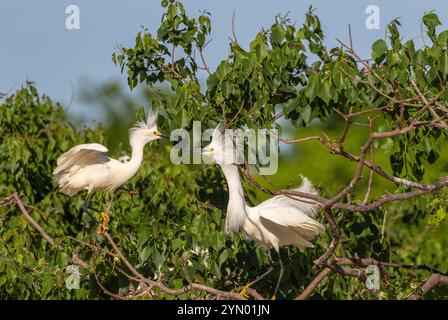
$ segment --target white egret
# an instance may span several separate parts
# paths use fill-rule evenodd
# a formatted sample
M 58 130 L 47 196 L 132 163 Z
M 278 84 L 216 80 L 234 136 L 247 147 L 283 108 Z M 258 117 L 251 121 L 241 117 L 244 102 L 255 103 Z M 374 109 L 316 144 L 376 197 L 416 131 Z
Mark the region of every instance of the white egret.
M 95 143 L 81 144 L 73 147 L 69 150 L 61 155 L 57 160 L 57 166 L 53 172 L 54 177 L 58 183 L 61 192 L 70 196 L 74 195 L 80 191 L 87 190 L 87 199 L 81 208 L 88 213 L 89 204 L 94 192 L 102 190 L 113 191 L 130 179 L 136 173 L 142 162 L 143 158 L 143 150 L 145 145 L 150 142 L 161 138 L 170 139 L 158 131 L 156 123 L 158 114 L 150 112 L 147 118 L 146 122 L 138 122 L 135 127 L 130 129 L 129 142 L 132 149 L 132 154 L 130 160 L 124 163 L 118 160 L 113 159 L 104 154 L 109 151 L 105 146 Z M 103 211 L 101 214 L 106 226 L 109 221 L 108 217 Z
M 281 246 L 293 245 L 301 249 L 314 246 L 310 241 L 324 231 L 324 226 L 313 219 L 318 209 L 316 205 L 305 199 L 297 198 L 302 202 L 284 195 L 275 196 L 251 208 L 246 204 L 238 168 L 235 163 L 237 148 L 232 137 L 222 133 L 219 127 L 214 130 L 211 143 L 202 150 L 203 155 L 213 158 L 220 166 L 227 181 L 229 194 L 225 227 L 226 233 L 232 233 L 242 230 L 249 238 L 258 242 L 266 249 L 273 247 L 278 255 L 280 267 L 280 273 L 272 299 L 275 299 L 283 276 L 284 268 L 279 250 Z M 302 186 L 292 190 L 312 194 L 319 194 L 307 178 L 302 177 Z M 247 288 L 268 275 L 273 270 L 272 266 L 268 271 L 255 280 L 246 285 L 240 293 L 247 298 Z

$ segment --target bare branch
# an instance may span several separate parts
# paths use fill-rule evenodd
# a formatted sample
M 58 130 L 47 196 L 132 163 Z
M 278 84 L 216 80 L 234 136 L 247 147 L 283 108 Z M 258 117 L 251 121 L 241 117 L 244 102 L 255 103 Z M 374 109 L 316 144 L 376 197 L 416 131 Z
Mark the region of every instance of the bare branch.
M 332 273 L 332 269 L 328 267 L 326 267 L 317 275 L 305 289 L 304 291 L 295 298 L 295 300 L 306 300 L 314 291 L 321 282 L 325 278 Z
M 324 210 L 327 221 L 330 225 L 333 235 L 332 234 L 332 239 L 328 248 L 324 254 L 315 261 L 313 262 L 317 265 L 322 265 L 327 264 L 327 263 L 329 259 L 334 253 L 340 241 L 341 236 L 339 230 L 332 214 L 332 212 L 331 208 L 326 207 Z
M 425 282 L 422 287 L 422 291 L 421 295 L 416 294 L 412 294 L 408 299 L 409 300 L 417 300 L 419 299 L 430 291 L 438 285 L 442 284 L 443 285 L 448 286 L 448 276 L 446 276 L 438 274 L 431 274 L 430 276 Z
M 24 217 L 42 236 L 51 246 L 56 246 L 53 238 L 47 234 L 45 230 L 33 219 L 26 209 L 21 199 L 17 193 L 14 193 L 11 197 L 14 201 L 14 203 L 18 206 Z M 88 269 L 88 263 L 79 258 L 76 254 L 72 254 L 72 262 L 78 265 L 83 268 Z

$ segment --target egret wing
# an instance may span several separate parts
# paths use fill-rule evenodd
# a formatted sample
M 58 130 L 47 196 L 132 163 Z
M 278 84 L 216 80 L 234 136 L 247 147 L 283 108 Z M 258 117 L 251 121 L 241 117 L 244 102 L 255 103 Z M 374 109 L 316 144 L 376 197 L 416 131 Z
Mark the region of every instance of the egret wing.
M 109 150 L 104 146 L 97 143 L 92 143 L 90 144 L 84 144 L 78 145 L 72 148 L 60 156 L 57 160 L 57 166 L 53 173 L 55 175 L 59 174 L 59 173 L 70 169 L 75 166 L 80 168 L 84 166 L 93 164 L 104 163 L 110 161 L 110 158 L 104 154 Z
M 97 151 L 101 153 L 105 153 L 109 150 L 104 146 L 100 144 L 96 143 L 90 143 L 88 144 L 81 144 L 73 147 L 66 152 L 61 155 L 57 160 L 57 165 L 59 166 L 60 165 L 75 154 L 82 150 L 88 150 Z
M 274 227 L 279 226 L 289 229 L 293 229 L 299 233 L 304 238 L 308 240 L 312 239 L 325 230 L 321 224 L 310 217 L 306 214 L 294 207 L 288 206 L 276 206 L 274 207 L 267 207 L 259 208 L 258 212 L 260 217 L 261 222 L 268 230 Z
M 276 206 L 287 207 L 292 207 L 311 217 L 315 215 L 317 211 L 317 207 L 312 201 L 314 200 L 294 196 L 278 195 L 266 200 L 258 205 L 259 208 L 278 207 Z M 317 191 L 308 179 L 302 176 L 302 184 L 298 187 L 289 191 L 301 192 L 315 195 L 319 195 Z

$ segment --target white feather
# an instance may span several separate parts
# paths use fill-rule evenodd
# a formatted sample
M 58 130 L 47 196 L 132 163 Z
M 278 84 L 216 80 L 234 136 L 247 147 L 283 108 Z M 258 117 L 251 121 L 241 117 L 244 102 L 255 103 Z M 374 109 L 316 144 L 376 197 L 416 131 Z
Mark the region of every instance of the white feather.
M 135 127 L 130 130 L 130 143 L 132 150 L 132 155 L 129 161 L 125 163 L 120 162 L 105 155 L 108 149 L 100 144 L 94 143 L 77 145 L 60 156 L 57 161 L 57 166 L 53 172 L 55 178 L 59 185 L 60 191 L 71 196 L 82 190 L 87 190 L 89 193 L 97 190 L 114 190 L 132 177 L 137 171 L 143 159 L 143 148 L 149 142 L 160 138 L 160 135 L 155 135 L 157 117 L 157 113 L 150 112 L 146 121 L 137 123 Z
M 235 144 L 227 142 L 222 132 L 222 127 L 218 126 L 214 131 L 211 143 L 203 149 L 203 153 L 214 158 L 217 163 L 221 166 L 227 182 L 229 191 L 229 198 L 225 226 L 225 232 L 232 233 L 242 229 L 248 237 L 259 242 L 264 246 L 272 246 L 278 251 L 280 246 L 293 245 L 301 248 L 312 247 L 310 241 L 324 231 L 324 227 L 313 218 L 318 210 L 317 206 L 312 200 L 299 197 L 292 197 L 284 195 L 278 195 L 267 200 L 254 207 L 248 206 L 245 202 L 242 184 L 237 165 L 221 161 L 227 158 L 222 154 L 235 152 Z M 316 195 L 318 194 L 310 181 L 302 176 L 302 183 L 295 191 Z
M 59 166 L 60 165 L 69 158 L 70 158 L 75 154 L 82 150 L 88 150 L 97 151 L 101 153 L 105 153 L 109 150 L 104 146 L 100 144 L 96 143 L 90 143 L 88 144 L 81 144 L 74 147 L 73 147 L 66 152 L 61 155 L 57 160 L 57 165 Z

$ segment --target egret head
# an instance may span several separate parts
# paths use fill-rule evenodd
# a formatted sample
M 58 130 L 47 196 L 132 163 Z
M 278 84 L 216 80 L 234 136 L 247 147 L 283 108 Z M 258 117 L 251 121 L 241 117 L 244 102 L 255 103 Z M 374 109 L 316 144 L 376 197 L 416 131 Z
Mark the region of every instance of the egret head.
M 147 118 L 146 122 L 142 121 L 138 122 L 135 127 L 131 128 L 130 133 L 131 141 L 138 141 L 145 144 L 154 140 L 162 138 L 169 140 L 169 137 L 160 133 L 157 127 L 157 121 L 158 113 L 150 111 Z
M 202 149 L 202 154 L 205 156 L 210 157 L 219 164 L 233 164 L 242 163 L 242 158 L 243 153 L 241 147 L 243 147 L 234 134 L 232 130 L 224 130 L 224 127 L 222 125 L 218 125 L 215 129 L 212 135 L 212 139 L 210 143 Z

